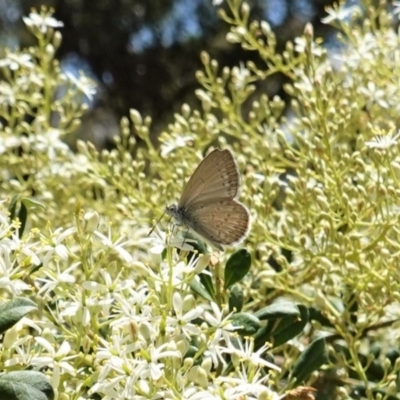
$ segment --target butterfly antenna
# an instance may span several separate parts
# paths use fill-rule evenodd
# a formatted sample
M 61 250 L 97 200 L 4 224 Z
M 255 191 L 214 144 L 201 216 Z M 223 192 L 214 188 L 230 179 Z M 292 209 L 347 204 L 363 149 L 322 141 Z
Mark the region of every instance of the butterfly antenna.
M 164 211 L 155 224 L 150 231 L 147 236 L 150 236 L 153 232 L 160 221 L 164 216 L 166 211 Z

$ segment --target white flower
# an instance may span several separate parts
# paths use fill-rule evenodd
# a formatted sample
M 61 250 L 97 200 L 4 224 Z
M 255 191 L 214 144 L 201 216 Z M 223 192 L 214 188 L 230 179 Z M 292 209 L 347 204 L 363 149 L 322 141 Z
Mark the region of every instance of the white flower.
M 181 134 L 175 134 L 175 135 L 169 138 L 162 144 L 161 149 L 161 156 L 164 157 L 178 148 L 186 147 L 188 143 L 193 141 L 194 140 L 193 135 L 188 135 L 184 136 Z
M 4 366 L 8 368 L 16 366 L 27 366 L 31 364 L 32 355 L 31 351 L 31 347 L 32 335 L 26 334 L 26 330 L 24 336 L 18 339 L 13 341 L 11 349 L 15 351 L 13 355 L 10 351 L 8 354 L 12 354 L 12 356 L 8 358 L 4 362 Z M 14 327 L 6 331 L 5 336 L 3 340 L 5 343 L 6 338 L 10 331 L 17 329 L 15 325 Z M 8 349 L 3 343 L 4 349 Z M 20 319 L 19 323 L 22 321 Z M 40 333 L 40 330 L 37 331 Z
M 106 340 L 99 337 L 99 343 L 104 346 L 97 349 L 96 356 L 96 361 L 100 372 L 97 381 L 90 390 L 90 394 L 97 392 L 105 394 L 101 399 L 114 399 L 119 398 L 123 399 L 136 398 L 133 393 L 134 387 L 138 380 L 142 375 L 141 371 L 147 367 L 147 362 L 142 359 L 133 359 L 129 356 L 138 346 L 134 344 L 127 344 L 126 337 L 119 333 L 114 333 Z
M 200 389 L 196 386 L 191 386 L 187 388 L 186 388 L 183 396 L 182 397 L 183 399 L 198 400 L 221 400 L 221 396 L 217 394 L 213 395 L 209 390 L 202 390 Z M 217 391 L 216 389 L 213 391 Z
M 43 355 L 32 358 L 32 365 L 38 367 L 44 367 L 49 368 L 53 370 L 52 381 L 53 387 L 58 387 L 60 380 L 60 375 L 66 373 L 70 374 L 71 376 L 75 376 L 75 369 L 68 361 L 78 356 L 68 356 L 71 350 L 70 344 L 66 341 L 63 342 L 57 351 L 56 351 L 51 343 L 44 338 L 39 336 L 34 339 L 40 346 L 44 348 L 45 352 L 42 353 Z
M 69 152 L 69 147 L 61 140 L 62 132 L 58 129 L 51 128 L 46 131 L 42 132 L 42 124 L 39 122 L 36 127 L 34 124 L 34 126 L 37 134 L 29 136 L 29 140 L 32 149 L 41 153 L 47 154 L 49 161 L 54 160 L 57 156 L 58 152 L 63 153 Z
M 260 369 L 258 369 L 249 373 L 246 370 L 242 369 L 238 371 L 238 376 L 221 376 L 216 378 L 218 383 L 225 388 L 224 393 L 224 398 L 231 399 L 237 399 L 241 398 L 252 399 L 257 399 L 264 398 L 272 400 L 276 400 L 280 399 L 279 395 L 270 390 L 264 383 L 269 379 L 269 376 L 262 373 Z
M 165 232 L 165 231 L 160 230 L 157 226 L 152 229 L 151 233 L 155 232 L 156 236 L 155 235 L 149 236 L 142 239 L 140 243 L 151 243 L 152 247 L 149 249 L 149 253 L 156 256 L 160 256 L 167 246 L 167 236 Z
M 25 366 L 30 365 L 33 354 L 31 351 L 32 340 L 33 336 L 29 334 L 26 328 L 29 327 L 37 331 L 37 335 L 40 335 L 42 331 L 40 327 L 35 323 L 37 322 L 25 317 L 23 317 L 11 328 L 6 331 L 3 338 L 3 352 L 7 349 L 7 358 L 4 362 L 4 365 L 9 368 L 10 367 L 21 365 Z
M 176 358 L 181 358 L 181 354 L 177 351 L 173 350 L 164 350 L 171 343 L 166 343 L 158 347 L 155 347 L 151 345 L 147 352 L 143 348 L 141 352 L 148 361 L 148 371 L 142 371 L 142 378 L 148 374 L 154 381 L 158 381 L 163 375 L 164 364 L 158 361 L 162 358 L 167 358 L 171 357 Z
M 9 69 L 13 71 L 20 69 L 20 67 L 24 67 L 28 69 L 33 69 L 34 65 L 32 61 L 32 57 L 30 54 L 24 53 L 9 53 L 6 58 L 0 60 L 0 67 L 4 67 Z
M 19 136 L 15 135 L 8 135 L 6 136 L 1 138 L 0 143 L 0 155 L 7 152 L 7 151 L 18 148 L 21 144 L 21 139 Z M 2 92 L 1 94 L 2 88 L 2 82 L 1 81 L 0 86 L 0 103 L 2 103 Z M 8 101 L 6 101 L 9 105 Z
M 244 339 L 244 346 L 242 340 L 238 338 L 234 345 L 227 348 L 221 349 L 221 352 L 230 354 L 235 355 L 237 360 L 241 363 L 248 363 L 255 366 L 260 367 L 265 367 L 279 371 L 281 370 L 279 367 L 263 358 L 262 356 L 270 346 L 266 345 L 261 347 L 256 351 L 254 351 L 254 340 L 250 339 Z M 234 365 L 235 363 L 235 359 L 233 359 Z
M 361 86 L 358 91 L 363 95 L 364 95 L 367 100 L 367 107 L 371 107 L 372 105 L 377 104 L 381 107 L 386 109 L 390 107 L 389 106 L 386 89 L 384 90 L 377 87 L 375 82 L 368 82 L 366 86 Z
M 101 269 L 100 274 L 104 278 L 104 283 L 93 281 L 85 281 L 81 284 L 84 289 L 93 293 L 93 296 L 87 299 L 86 303 L 88 307 L 101 307 L 103 316 L 109 316 L 110 312 L 111 306 L 115 301 L 119 302 L 124 300 L 124 298 L 116 294 L 126 290 L 129 292 L 129 298 L 133 297 L 136 293 L 132 288 L 135 286 L 134 281 L 129 279 L 125 280 L 118 280 L 119 276 L 113 280 L 108 271 Z M 132 303 L 130 307 L 132 310 Z M 121 323 L 120 319 L 117 320 Z
M 1 83 L 0 81 L 0 104 L 5 104 L 13 106 L 15 104 L 16 98 L 14 90 L 14 88 L 6 82 L 2 81 Z M 3 147 L 4 145 L 5 144 L 0 145 Z M 3 142 L 4 138 L 2 138 Z
M 43 154 L 46 154 L 48 159 L 51 161 L 56 159 L 59 153 L 64 154 L 69 152 L 69 148 L 67 144 L 62 141 L 61 138 L 62 132 L 57 129 L 51 128 L 45 131 L 43 129 L 42 121 L 36 120 L 33 125 L 35 129 L 35 134 L 28 136 L 30 137 L 25 138 L 24 143 L 28 145 L 33 150 Z
M 65 75 L 70 82 L 82 93 L 91 101 L 96 94 L 97 92 L 97 87 L 95 81 L 86 76 L 82 74 L 79 74 L 79 78 L 70 72 L 67 72 Z
M 398 144 L 398 139 L 400 135 L 400 132 L 396 133 L 398 134 L 392 135 L 379 135 L 375 136 L 373 140 L 366 142 L 365 143 L 366 146 L 370 148 L 375 149 L 385 150 Z
M 322 55 L 323 51 L 322 47 L 314 42 L 310 43 L 309 43 L 305 37 L 298 37 L 294 39 L 295 46 L 294 47 L 296 52 L 300 53 L 304 53 L 309 45 L 310 47 L 311 45 L 311 52 L 314 56 L 319 57 Z
M 243 90 L 248 82 L 249 82 L 250 75 L 250 71 L 245 67 L 243 63 L 242 64 L 241 62 L 239 67 L 233 67 L 232 72 L 232 81 L 236 90 Z
M 49 27 L 50 28 L 56 28 L 63 27 L 63 23 L 48 15 L 40 15 L 35 12 L 29 13 L 29 17 L 23 17 L 23 20 L 25 24 L 29 27 L 38 27 L 42 33 L 46 33 Z
M 44 283 L 37 294 L 44 297 L 46 296 L 57 288 L 66 285 L 74 284 L 76 279 L 73 273 L 78 266 L 82 265 L 78 262 L 73 264 L 67 269 L 60 268 L 59 263 L 56 263 L 56 270 L 54 271 L 50 268 L 43 268 L 43 272 L 46 276 L 46 278 L 38 278 L 38 282 Z
M 20 295 L 25 290 L 29 290 L 29 285 L 19 278 L 24 267 L 21 260 L 28 256 L 32 264 L 39 265 L 40 262 L 35 254 L 26 243 L 23 242 L 18 236 L 18 232 L 16 229 L 9 238 L 6 237 L 0 240 L 0 288 L 7 290 L 15 296 Z M 2 230 L 3 226 L 0 226 L 0 237 L 9 234 Z M 12 226 L 6 222 L 7 230 L 12 228 Z
M 173 305 L 175 313 L 175 317 L 167 317 L 168 328 L 173 328 L 178 330 L 178 335 L 181 331 L 189 340 L 192 336 L 196 336 L 200 335 L 201 331 L 198 325 L 189 322 L 200 317 L 203 313 L 203 308 L 199 306 L 193 307 L 195 308 L 188 310 L 185 314 L 183 311 L 183 300 L 181 295 L 176 291 L 173 296 Z
M 329 16 L 322 18 L 322 22 L 326 24 L 328 24 L 334 21 L 343 21 L 347 20 L 354 15 L 358 15 L 361 16 L 361 11 L 360 7 L 355 5 L 349 7 L 344 4 L 339 5 L 341 6 L 336 6 L 336 8 L 330 7 L 331 6 L 326 7 L 326 12 Z
M 218 347 L 219 342 L 223 342 L 226 347 L 231 347 L 231 336 L 236 328 L 232 324 L 230 320 L 230 314 L 224 317 L 223 311 L 219 309 L 218 305 L 214 303 L 211 303 L 213 314 L 207 310 L 204 314 L 204 318 L 210 326 L 209 343 L 208 341 L 207 346 L 208 350 L 206 352 L 211 358 L 215 367 L 219 366 L 219 362 L 225 365 L 225 360 L 220 351 L 221 347 Z M 212 329 L 214 331 L 212 334 Z
M 62 242 L 67 238 L 75 233 L 76 229 L 73 227 L 65 230 L 64 232 L 62 228 L 59 228 L 55 231 L 50 239 L 42 237 L 45 244 L 42 249 L 39 250 L 39 253 L 46 253 L 42 262 L 44 268 L 46 268 L 50 260 L 55 256 L 59 257 L 61 260 L 66 261 L 68 258 L 68 250 L 66 246 Z
M 103 245 L 115 251 L 123 261 L 130 264 L 133 260 L 131 255 L 128 251 L 124 249 L 124 246 L 132 242 L 129 240 L 124 242 L 123 240 L 126 239 L 122 236 L 117 239 L 118 240 L 113 241 L 113 236 L 110 228 L 109 227 L 108 237 L 97 231 L 94 232 L 94 236 L 100 240 Z

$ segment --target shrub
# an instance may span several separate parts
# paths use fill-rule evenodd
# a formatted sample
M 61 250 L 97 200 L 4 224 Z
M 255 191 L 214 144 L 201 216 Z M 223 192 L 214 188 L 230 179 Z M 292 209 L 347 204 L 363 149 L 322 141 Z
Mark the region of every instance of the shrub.
M 63 72 L 54 56 L 62 38 L 50 10 L 34 11 L 24 22 L 38 41 L 34 48 L 8 52 L 0 62 L 4 80 L 0 84 L 0 163 L 1 183 L 0 238 L 0 269 L 3 301 L 22 295 L 36 301 L 38 309 L 28 316 L 20 312 L 10 318 L 10 305 L 0 331 L 7 331 L 2 346 L 0 393 L 4 394 L 15 377 L 11 372 L 33 369 L 45 373 L 59 398 L 147 399 L 158 398 L 223 399 L 254 398 L 264 399 L 293 398 L 341 398 L 394 399 L 398 391 L 399 237 L 399 143 L 398 122 L 400 95 L 399 36 L 393 28 L 398 9 L 389 14 L 386 4 L 330 8 L 325 22 L 336 25 L 342 45 L 330 56 L 308 24 L 300 37 L 278 54 L 275 36 L 266 22 L 251 21 L 249 6 L 237 0 L 228 0 L 221 16 L 231 27 L 226 39 L 258 54 L 259 60 L 228 69 L 202 52 L 204 70 L 198 73 L 200 110 L 185 105 L 159 138 L 159 149 L 150 142 L 151 120 L 135 110 L 121 121 L 121 134 L 113 151 L 97 151 L 91 144 L 79 142 L 75 154 L 61 139 L 75 130 L 86 109 L 84 99 L 93 95 L 93 85 L 86 76 L 73 77 Z M 183 237 L 163 220 L 149 237 L 149 229 L 166 204 L 179 198 L 184 182 L 211 147 L 231 148 L 243 175 L 241 201 L 249 206 L 254 224 L 242 250 L 211 253 Z M 265 81 L 278 75 L 286 77 L 285 91 L 292 99 L 290 104 L 265 94 Z M 52 397 L 37 375 L 31 383 L 43 396 Z M 134 137 L 142 139 L 140 147 Z

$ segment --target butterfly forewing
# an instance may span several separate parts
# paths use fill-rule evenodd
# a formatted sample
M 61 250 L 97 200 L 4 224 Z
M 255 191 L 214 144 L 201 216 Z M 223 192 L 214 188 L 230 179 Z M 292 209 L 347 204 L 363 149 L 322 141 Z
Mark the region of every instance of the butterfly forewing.
M 189 208 L 187 211 L 190 216 L 190 227 L 207 240 L 219 248 L 223 245 L 231 245 L 241 241 L 247 235 L 250 224 L 250 217 L 249 212 L 244 205 L 235 200 L 225 198 L 210 203 L 209 201 L 197 202 L 194 210 Z
M 229 150 L 222 150 L 216 149 L 204 158 L 192 175 L 185 188 L 179 202 L 179 207 L 188 207 L 193 203 L 205 200 L 219 198 L 234 198 L 238 195 L 240 184 L 240 177 L 238 168 L 232 154 Z

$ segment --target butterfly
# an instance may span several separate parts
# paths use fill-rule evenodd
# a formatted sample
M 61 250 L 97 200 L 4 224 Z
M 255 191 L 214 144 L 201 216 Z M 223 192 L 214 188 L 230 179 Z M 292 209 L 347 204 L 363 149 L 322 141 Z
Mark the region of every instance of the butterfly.
M 202 160 L 187 183 L 178 203 L 166 207 L 166 213 L 174 218 L 178 225 L 185 225 L 220 251 L 226 246 L 230 246 L 241 242 L 247 235 L 250 229 L 250 214 L 246 206 L 238 201 L 240 186 L 240 176 L 237 164 L 231 151 L 215 149 Z

